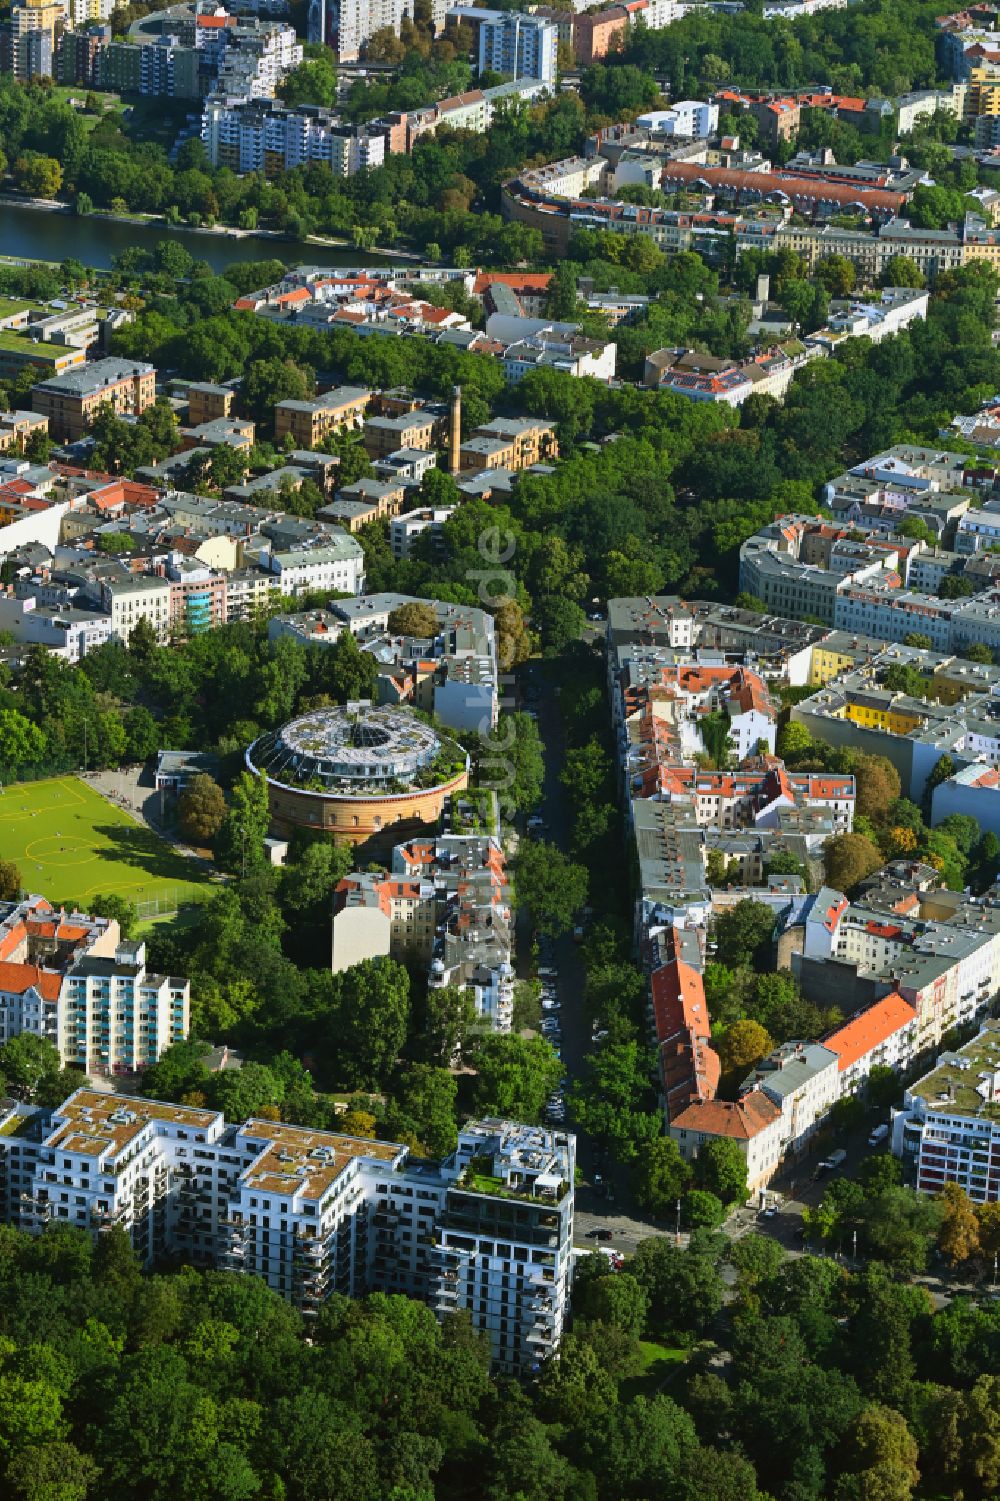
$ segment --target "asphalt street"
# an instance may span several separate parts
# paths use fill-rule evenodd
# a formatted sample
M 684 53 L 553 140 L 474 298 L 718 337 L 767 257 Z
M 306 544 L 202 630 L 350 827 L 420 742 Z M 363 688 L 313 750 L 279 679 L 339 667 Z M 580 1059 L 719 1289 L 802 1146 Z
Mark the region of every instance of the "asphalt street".
M 630 1253 L 643 1238 L 672 1232 L 673 1227 L 651 1221 L 638 1210 L 631 1192 L 627 1172 L 608 1158 L 600 1144 L 576 1127 L 577 1157 L 581 1178 L 577 1186 L 574 1241 L 579 1247 L 597 1243 L 586 1233 L 597 1228 L 611 1230 L 612 1240 L 604 1243 Z M 568 851 L 572 816 L 570 795 L 558 779 L 564 761 L 565 745 L 558 693 L 553 692 L 539 662 L 527 663 L 522 676 L 523 706 L 536 714 L 545 752 L 545 779 L 538 812 L 546 823 L 540 837 Z M 585 971 L 580 948 L 569 936 L 552 944 L 552 964 L 557 969 L 562 1039 L 559 1047 L 567 1080 L 580 1079 L 592 1041 L 583 1003 Z M 530 955 L 531 935 L 526 924 L 518 939 L 518 973 L 525 978 L 531 975 Z M 602 1179 L 600 1186 L 594 1181 L 597 1173 Z

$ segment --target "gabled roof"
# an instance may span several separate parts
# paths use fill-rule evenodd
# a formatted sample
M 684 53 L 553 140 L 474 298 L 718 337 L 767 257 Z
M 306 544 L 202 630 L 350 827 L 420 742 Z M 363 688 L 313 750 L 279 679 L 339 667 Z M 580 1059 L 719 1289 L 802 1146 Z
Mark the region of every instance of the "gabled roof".
M 7 962 L 0 962 L 0 992 L 23 995 L 30 989 L 34 989 L 46 1001 L 58 1001 L 62 983 L 62 976 L 56 971 L 42 969 L 36 965 Z
M 778 1120 L 781 1114 L 779 1107 L 759 1090 L 752 1090 L 735 1103 L 718 1100 L 694 1101 L 670 1122 L 671 1131 L 682 1130 L 697 1132 L 703 1135 L 748 1141 Z
M 884 1042 L 894 1033 L 916 1020 L 916 1010 L 897 992 L 892 992 L 852 1019 L 822 1042 L 825 1047 L 839 1056 L 838 1068 L 842 1072 Z

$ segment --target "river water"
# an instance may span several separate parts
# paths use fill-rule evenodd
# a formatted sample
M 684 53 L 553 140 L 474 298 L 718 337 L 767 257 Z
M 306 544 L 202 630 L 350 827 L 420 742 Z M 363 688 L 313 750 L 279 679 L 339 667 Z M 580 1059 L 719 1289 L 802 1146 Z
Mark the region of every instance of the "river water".
M 81 217 L 0 202 L 0 254 L 30 260 L 58 262 L 70 256 L 91 267 L 108 270 L 114 257 L 131 246 L 152 250 L 164 238 L 177 239 L 194 257 L 208 262 L 215 272 L 234 262 L 276 258 L 290 265 L 307 263 L 324 266 L 388 265 L 388 258 L 347 247 L 325 247 L 297 240 L 197 233 L 189 229 L 169 227 L 161 223 L 143 224 L 116 222 L 94 216 Z

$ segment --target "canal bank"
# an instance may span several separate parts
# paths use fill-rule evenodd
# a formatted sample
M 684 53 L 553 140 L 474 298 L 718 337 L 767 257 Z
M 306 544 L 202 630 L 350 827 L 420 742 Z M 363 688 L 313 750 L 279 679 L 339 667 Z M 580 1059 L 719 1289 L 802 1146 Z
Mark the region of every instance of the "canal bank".
M 0 254 L 13 259 L 58 263 L 70 257 L 99 270 L 110 269 L 114 257 L 133 247 L 151 251 L 163 239 L 177 240 L 194 258 L 206 261 L 216 273 L 232 262 L 278 259 L 290 265 L 306 263 L 328 266 L 386 265 L 411 259 L 405 252 L 367 252 L 345 243 L 328 242 L 319 238 L 291 239 L 269 232 L 242 231 L 223 227 L 204 229 L 170 225 L 161 220 L 137 220 L 103 215 L 77 216 L 59 206 L 53 207 L 5 198 L 0 199 Z

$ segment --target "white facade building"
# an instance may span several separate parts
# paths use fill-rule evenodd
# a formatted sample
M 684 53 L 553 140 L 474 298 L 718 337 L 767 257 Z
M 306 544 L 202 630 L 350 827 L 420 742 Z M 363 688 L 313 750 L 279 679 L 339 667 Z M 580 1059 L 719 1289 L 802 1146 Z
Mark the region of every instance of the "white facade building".
M 975 1204 L 1000 1202 L 1000 1022 L 989 1021 L 976 1037 L 955 1052 L 943 1053 L 930 1073 L 906 1089 L 902 1109 L 893 1112 L 892 1149 L 894 1154 L 915 1163 L 917 1190 L 931 1194 L 939 1193 L 946 1183 L 957 1183 Z
M 719 106 L 713 101 L 683 100 L 675 103 L 668 109 L 649 112 L 638 117 L 635 123 L 638 128 L 647 130 L 653 135 L 705 138 L 714 134 L 718 130 Z
M 168 1046 L 187 1037 L 189 1022 L 189 980 L 154 974 L 147 969 L 144 943 L 121 941 L 118 922 L 55 909 L 40 896 L 0 907 L 0 950 L 5 956 L 0 965 L 0 1045 L 23 1032 L 43 1037 L 57 1046 L 63 1066 L 77 1066 L 91 1074 L 131 1073 L 153 1064 Z
M 70 606 L 40 605 L 34 597 L 14 598 L 8 595 L 0 595 L 0 631 L 9 632 L 17 642 L 42 645 L 71 664 L 78 663 L 88 652 L 109 641 L 112 635 L 112 624 L 110 615 L 76 609 Z
M 461 1131 L 456 1152 L 439 1164 L 409 1163 L 407 1147 L 261 1120 L 231 1126 L 216 1112 L 80 1089 L 53 1112 L 14 1107 L 3 1123 L 21 1124 L 16 1135 L 0 1135 L 6 1170 L 6 1220 L 32 1231 L 60 1221 L 92 1231 L 118 1223 L 146 1266 L 168 1253 L 196 1263 L 255 1273 L 307 1314 L 315 1314 L 331 1294 L 403 1293 L 422 1298 L 440 1315 L 463 1308 L 489 1337 L 497 1369 L 527 1373 L 558 1347 L 566 1314 L 572 1258 L 575 1138 L 564 1133 L 501 1121 L 473 1122 Z
M 345 532 L 329 545 L 273 552 L 266 557 L 269 571 L 278 577 L 280 594 L 287 595 L 323 590 L 359 595 L 364 587 L 364 554 L 360 544 Z
M 164 639 L 169 628 L 171 589 L 170 581 L 143 575 L 101 583 L 97 588 L 102 609 L 110 615 L 112 639 L 128 645 L 132 630 L 140 620 L 147 620 L 159 639 Z
M 334 175 L 347 176 L 384 164 L 387 143 L 384 134 L 367 126 L 342 124 L 335 113 L 315 106 L 284 107 L 269 99 L 234 99 L 221 96 L 207 100 L 202 113 L 201 138 L 213 166 L 226 166 L 239 175 L 256 171 L 270 175 L 314 163 L 327 166 Z
M 439 530 L 454 512 L 455 507 L 440 507 L 434 508 L 424 507 L 403 514 L 390 520 L 389 535 L 390 545 L 394 558 L 401 560 L 409 557 L 413 541 L 418 536 L 429 530 Z

